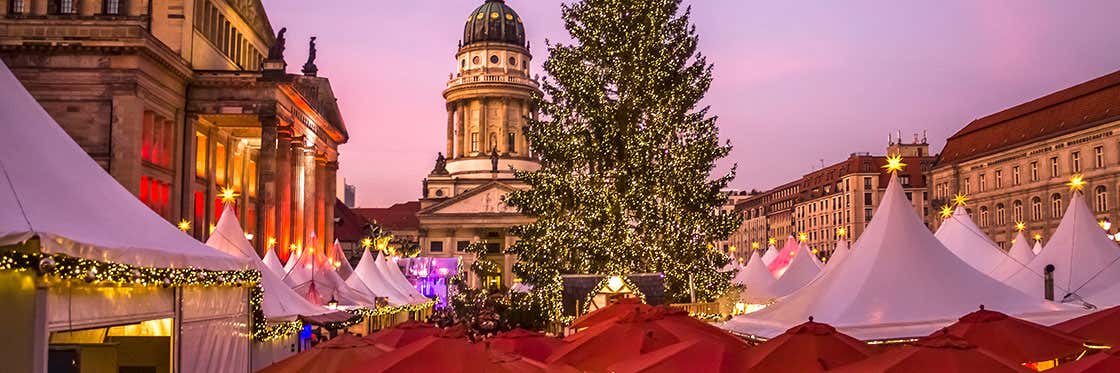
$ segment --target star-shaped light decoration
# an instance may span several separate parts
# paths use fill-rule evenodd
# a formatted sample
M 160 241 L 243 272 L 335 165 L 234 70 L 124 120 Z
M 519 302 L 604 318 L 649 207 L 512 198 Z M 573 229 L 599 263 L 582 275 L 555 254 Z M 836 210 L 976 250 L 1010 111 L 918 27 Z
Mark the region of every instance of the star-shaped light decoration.
M 373 244 L 373 240 L 369 237 L 366 237 L 361 240 L 361 247 L 365 249 L 367 249 L 371 248 Z
M 733 245 L 731 246 L 730 246 L 728 250 L 730 254 L 731 253 L 735 253 L 737 251 L 737 247 Z
M 191 230 L 192 225 L 190 221 L 184 219 L 180 221 L 177 225 L 178 229 L 184 232 Z
M 886 165 L 881 166 L 889 173 L 902 171 L 906 164 L 902 162 L 902 158 L 901 155 L 897 154 L 896 155 L 888 156 Z
M 224 203 L 231 203 L 236 202 L 236 198 L 239 194 L 235 190 L 231 188 L 223 188 L 221 192 L 221 201 Z
M 759 242 L 752 242 L 751 244 L 751 248 L 754 249 L 759 249 L 760 247 L 760 246 Z
M 808 239 L 808 234 L 804 232 L 800 232 L 798 235 L 798 240 L 801 242 L 806 242 Z
M 1025 230 L 1026 228 L 1026 226 L 1024 222 L 1016 222 L 1014 228 L 1015 226 L 1015 230 L 1020 232 Z
M 940 214 L 943 219 L 946 219 L 951 217 L 953 213 L 953 208 L 949 205 L 947 204 L 942 206 L 940 210 Z
M 1042 239 L 1042 235 L 1037 233 L 1033 235 L 1033 239 L 1036 241 L 1040 241 Z
M 1070 179 L 1070 181 L 1066 184 L 1070 189 L 1072 191 L 1081 191 L 1084 187 L 1086 183 L 1082 174 L 1074 174 Z
M 953 203 L 957 206 L 965 206 L 967 203 L 969 199 L 966 195 L 962 193 L 959 193 L 955 195 L 953 199 Z
M 277 241 L 275 237 L 269 237 L 267 240 L 266 248 L 267 247 L 272 247 L 276 245 Z
M 843 227 L 840 227 L 836 229 L 836 232 L 837 236 L 841 237 L 845 237 L 847 234 L 847 229 Z
M 768 244 L 771 245 L 775 245 L 776 243 L 776 239 L 774 238 L 769 238 L 768 240 Z

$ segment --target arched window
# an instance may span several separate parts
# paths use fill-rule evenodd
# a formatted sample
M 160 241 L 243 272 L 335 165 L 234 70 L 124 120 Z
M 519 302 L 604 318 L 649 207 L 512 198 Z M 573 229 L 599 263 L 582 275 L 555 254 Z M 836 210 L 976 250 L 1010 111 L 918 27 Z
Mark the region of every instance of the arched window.
M 1006 225 L 1006 217 L 1005 206 L 1001 203 L 996 205 L 996 225 L 1001 226 Z
M 516 145 L 515 147 L 516 139 L 516 135 L 513 131 L 508 133 L 507 144 L 507 151 L 510 153 L 515 153 Z
M 1013 211 L 1012 215 L 1015 222 L 1023 222 L 1023 203 L 1019 200 L 1014 200 L 1013 203 Z
M 1041 210 L 1042 208 L 1041 203 L 1041 199 L 1038 196 L 1032 197 L 1031 204 L 1031 221 L 1037 221 L 1042 219 Z
M 1062 196 L 1058 193 L 1054 193 L 1051 197 L 1051 218 L 1060 218 L 1062 214 Z
M 1102 185 L 1095 188 L 1096 206 L 1097 212 L 1106 212 L 1108 209 L 1108 197 L 1106 187 Z
M 990 222 L 989 217 L 989 211 L 987 207 L 986 206 L 982 206 L 981 208 L 980 206 L 980 226 L 982 227 L 986 227 L 988 226 Z

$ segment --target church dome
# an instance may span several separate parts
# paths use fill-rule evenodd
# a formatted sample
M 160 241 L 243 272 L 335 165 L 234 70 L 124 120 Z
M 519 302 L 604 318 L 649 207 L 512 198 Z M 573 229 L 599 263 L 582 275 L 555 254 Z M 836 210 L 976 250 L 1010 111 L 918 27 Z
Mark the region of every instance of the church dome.
M 525 46 L 525 35 L 523 23 L 517 13 L 502 0 L 488 0 L 470 14 L 464 27 L 463 46 L 481 42 L 500 42 L 514 44 L 520 46 Z

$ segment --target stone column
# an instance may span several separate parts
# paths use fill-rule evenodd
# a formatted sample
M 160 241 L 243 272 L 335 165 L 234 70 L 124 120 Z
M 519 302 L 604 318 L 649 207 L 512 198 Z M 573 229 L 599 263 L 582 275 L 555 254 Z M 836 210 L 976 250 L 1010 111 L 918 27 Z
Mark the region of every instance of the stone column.
M 283 253 L 291 242 L 292 180 L 292 173 L 294 168 L 291 161 L 292 134 L 290 125 L 277 128 L 277 152 L 275 176 L 276 180 L 276 204 L 274 210 L 274 217 L 276 224 L 275 233 L 272 237 L 276 239 L 276 247 Z M 268 237 L 262 239 L 267 243 Z
M 325 169 L 326 199 L 324 210 L 324 236 L 326 237 L 328 245 L 333 245 L 335 238 L 334 230 L 335 226 L 334 221 L 335 216 L 334 212 L 334 208 L 336 204 L 337 196 L 337 171 L 339 167 L 338 159 L 326 162 Z
M 455 115 L 455 104 L 451 103 L 446 103 L 447 121 L 447 138 L 446 151 L 444 154 L 448 157 L 453 157 L 454 146 L 453 146 L 455 139 L 454 137 L 456 132 L 454 127 Z
M 304 197 L 302 191 L 301 185 L 304 174 L 303 136 L 293 138 L 290 148 L 291 156 L 290 163 L 291 167 L 290 214 L 291 218 L 290 235 L 289 243 L 302 247 L 305 242 L 303 205 Z
M 472 104 L 470 101 L 460 101 L 460 113 L 459 134 L 457 154 L 457 158 L 463 157 L 469 154 L 469 140 L 470 126 L 468 114 L 470 112 Z
M 104 0 L 75 0 L 78 14 L 82 16 L 90 16 L 101 13 L 102 1 Z
M 47 0 L 28 0 L 29 5 L 25 3 L 26 8 L 31 15 L 47 15 Z
M 325 153 L 316 153 L 314 157 L 315 168 L 314 169 L 314 188 L 313 195 L 315 207 L 314 216 L 314 229 L 319 240 L 319 248 L 324 250 L 331 245 L 334 241 L 329 241 L 326 232 L 326 203 L 328 194 L 326 179 L 326 169 L 327 161 Z
M 193 185 L 196 173 L 195 166 L 197 155 L 197 149 L 196 145 L 197 139 L 195 135 L 198 118 L 197 114 L 186 114 L 182 122 L 183 126 L 179 134 L 183 140 L 177 142 L 181 148 L 181 156 L 178 163 L 180 165 L 175 187 L 180 200 L 180 219 L 194 221 Z M 192 223 L 192 230 L 197 233 L 197 224 Z M 187 233 L 194 235 L 192 231 Z
M 304 166 L 303 200 L 302 204 L 303 216 L 302 221 L 305 247 L 311 248 L 316 247 L 322 238 L 316 230 L 316 221 L 315 217 L 316 209 L 316 164 L 313 153 L 306 152 L 301 156 L 301 161 Z M 315 242 L 311 241 L 313 232 L 315 236 Z
M 479 123 L 478 127 L 479 139 L 478 155 L 486 155 L 489 149 L 487 132 L 488 134 L 488 123 L 489 119 L 488 106 L 489 100 L 485 97 L 480 99 Z
M 116 95 L 112 97 L 111 144 L 109 167 L 109 173 L 132 194 L 138 195 L 140 179 L 142 172 L 141 155 L 143 118 L 144 108 L 142 99 L 134 94 L 128 95 Z
M 498 147 L 499 154 L 508 155 L 509 152 L 506 131 L 509 120 L 508 116 L 511 102 L 509 98 L 503 98 L 500 102 L 500 106 L 499 115 L 496 119 L 496 129 L 497 136 L 496 140 L 499 144 L 494 144 Z
M 276 227 L 275 215 L 277 203 L 277 187 L 275 177 L 277 165 L 277 146 L 279 119 L 275 114 L 262 114 L 259 119 L 262 131 L 261 136 L 261 146 L 259 152 L 257 164 L 257 185 L 256 198 L 257 204 L 256 221 L 249 224 L 256 224 L 256 239 L 252 241 L 259 254 L 263 256 L 266 249 L 267 237 L 275 237 Z M 244 158 L 250 157 L 247 150 Z

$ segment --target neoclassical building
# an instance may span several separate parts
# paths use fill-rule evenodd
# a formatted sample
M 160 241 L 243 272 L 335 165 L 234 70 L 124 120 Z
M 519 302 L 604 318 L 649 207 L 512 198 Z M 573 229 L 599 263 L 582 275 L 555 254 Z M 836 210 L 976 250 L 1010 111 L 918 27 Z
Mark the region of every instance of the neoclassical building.
M 311 233 L 317 235 L 317 248 L 332 240 L 335 179 L 339 144 L 346 143 L 348 135 L 328 80 L 318 76 L 313 61 L 308 61 L 304 74 L 288 74 L 283 59 L 284 39 L 277 37 L 259 0 L 204 0 L 180 1 L 131 0 L 0 0 L 0 57 L 70 136 L 121 184 L 168 221 L 190 223 L 190 233 L 203 240 L 220 213 L 220 194 L 225 187 L 238 192 L 237 212 L 259 251 L 272 243 L 281 248 L 312 246 Z
M 1114 72 L 973 121 L 949 138 L 929 176 L 933 202 L 938 205 L 950 203 L 955 194 L 961 193 L 970 198 L 966 205 L 977 225 L 1005 249 L 1009 248 L 1016 222 L 1025 222 L 1029 236 L 1038 234 L 1046 241 L 1058 225 L 1071 197 L 1067 183 L 1074 174 L 1082 174 L 1087 182 L 1083 190 L 1086 200 L 1099 219 L 1116 223 L 1120 209 L 1120 112 L 1111 111 L 1120 104 L 1120 72 Z M 927 218 L 931 226 L 938 227 L 942 219 L 931 213 Z M 1115 233 L 1118 225 L 1112 223 L 1111 233 Z
M 527 120 L 535 115 L 530 96 L 539 91 L 538 84 L 530 74 L 531 55 L 522 19 L 502 0 L 489 0 L 468 14 L 459 48 L 455 56 L 456 69 L 443 92 L 446 103 L 447 148 L 439 155 L 434 168 L 423 182 L 423 195 L 417 215 L 419 222 L 419 240 L 423 255 L 434 257 L 461 257 L 466 267 L 475 259 L 462 252 L 470 243 L 478 241 L 486 245 L 492 259 L 503 266 L 503 275 L 485 279 L 470 278 L 471 285 L 510 286 L 515 282 L 510 270 L 516 258 L 500 253 L 517 239 L 509 233 L 511 227 L 533 221 L 504 202 L 505 194 L 526 186 L 514 177 L 514 170 L 534 170 L 540 167 L 523 133 Z

